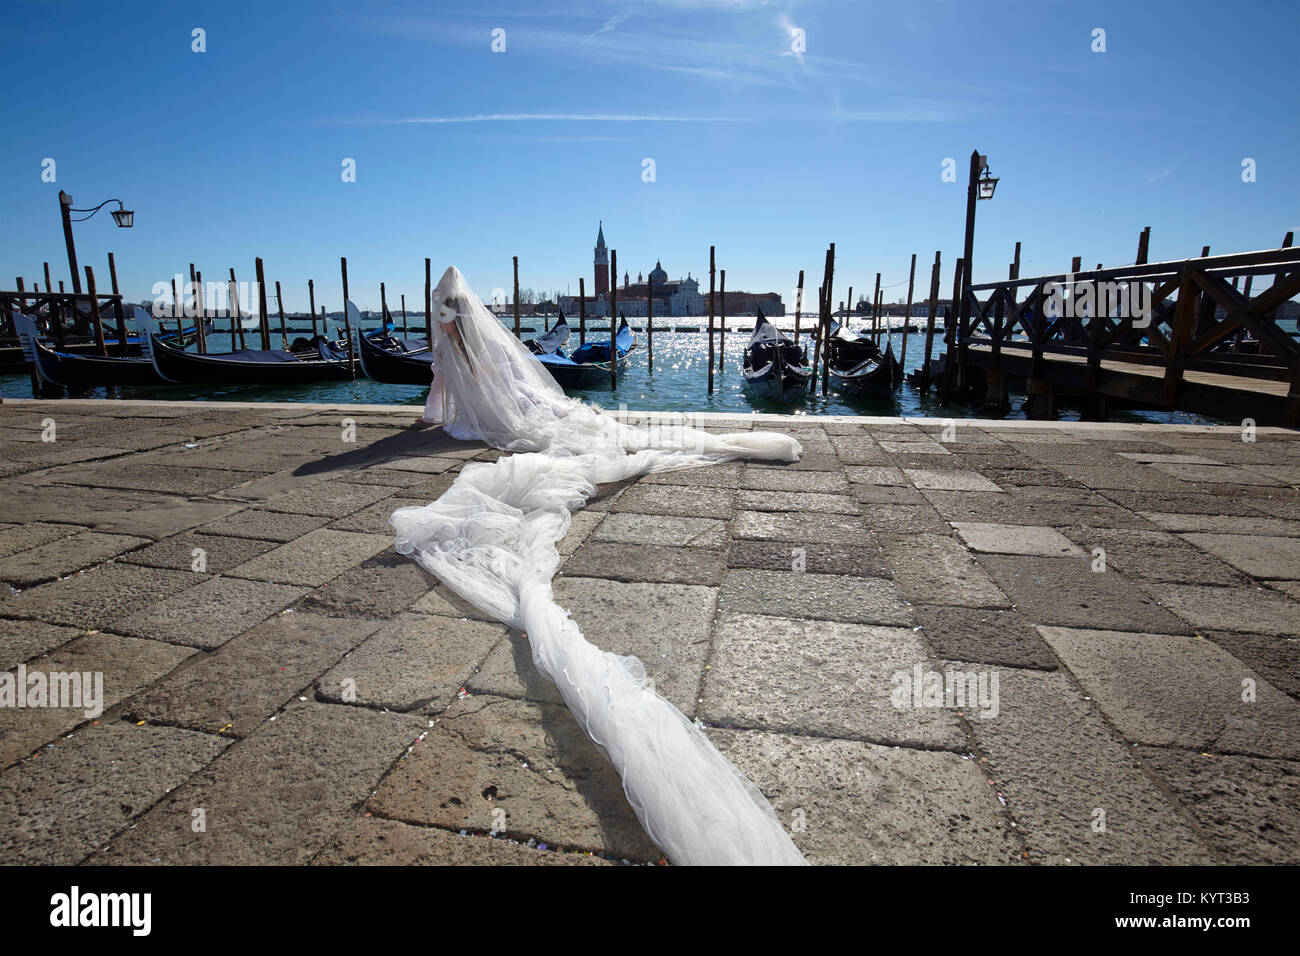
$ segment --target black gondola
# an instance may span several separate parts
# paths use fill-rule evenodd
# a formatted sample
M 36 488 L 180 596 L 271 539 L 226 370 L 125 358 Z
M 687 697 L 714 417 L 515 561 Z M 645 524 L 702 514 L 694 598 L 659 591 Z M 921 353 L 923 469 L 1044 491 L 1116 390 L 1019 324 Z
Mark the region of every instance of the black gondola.
M 169 345 L 155 334 L 151 334 L 145 347 L 157 373 L 168 382 L 180 384 L 269 385 L 291 385 L 333 380 L 345 380 L 351 377 L 347 361 L 331 357 L 305 358 L 283 350 L 240 350 L 229 353 L 213 354 L 189 353 Z
M 362 370 L 367 377 L 380 383 L 429 387 L 432 381 L 432 367 L 434 355 L 427 345 L 407 350 L 405 346 L 408 340 L 393 339 L 384 334 L 387 330 L 382 328 L 376 332 L 362 333 L 359 328 L 360 316 L 354 304 L 349 301 L 346 305 L 354 330 L 354 338 Z
M 538 355 L 554 353 L 566 344 L 570 334 L 570 330 L 562 311 L 560 311 L 558 320 L 552 328 L 544 334 L 525 341 L 525 346 L 532 352 Z
M 585 388 L 607 383 L 610 377 L 610 343 L 606 341 L 589 341 L 568 355 L 558 348 L 553 352 L 537 356 L 540 362 L 563 388 Z M 636 339 L 624 316 L 620 316 L 621 320 L 615 338 L 617 360 L 622 363 L 636 344 Z
M 812 375 L 812 369 L 808 363 L 806 347 L 800 346 L 770 323 L 759 308 L 753 333 L 744 350 L 742 372 L 746 385 L 757 392 L 764 392 L 776 397 L 793 396 L 806 386 Z
M 868 397 L 889 397 L 902 385 L 903 369 L 893 354 L 891 342 L 883 354 L 871 339 L 832 322 L 827 362 L 830 380 L 843 392 Z
M 163 384 L 163 380 L 148 358 L 112 357 L 73 354 L 53 349 L 41 343 L 35 323 L 28 315 L 14 315 L 14 321 L 26 360 L 35 369 L 38 379 L 43 386 L 71 391 L 87 390 L 103 386 L 130 386 Z

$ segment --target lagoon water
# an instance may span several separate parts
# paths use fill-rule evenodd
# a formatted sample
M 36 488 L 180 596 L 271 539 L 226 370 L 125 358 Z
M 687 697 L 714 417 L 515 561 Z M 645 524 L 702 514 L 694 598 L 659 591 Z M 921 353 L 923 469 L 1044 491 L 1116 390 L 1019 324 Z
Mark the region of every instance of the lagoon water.
M 629 319 L 637 333 L 637 344 L 621 371 L 616 391 L 604 386 L 569 393 L 611 409 L 623 405 L 632 410 L 699 412 L 919 416 L 946 418 L 989 417 L 980 407 L 957 403 L 944 407 L 933 392 L 922 394 L 908 383 L 890 400 L 864 400 L 838 394 L 832 386 L 824 397 L 819 389 L 784 402 L 754 397 L 744 385 L 740 367 L 743 349 L 755 322 L 752 317 L 729 318 L 721 364 L 715 373 L 715 393 L 707 395 L 708 335 L 701 332 L 659 332 L 656 319 L 653 369 L 649 362 L 643 319 Z M 422 409 L 427 388 L 381 384 L 361 377 L 356 380 L 277 388 L 250 386 L 163 386 L 99 389 L 73 396 L 172 401 L 304 402 L 354 404 L 406 404 Z M 1216 420 L 1181 412 L 1114 410 L 1112 420 L 1214 424 Z M 31 397 L 29 377 L 22 374 L 0 376 L 0 396 Z M 905 365 L 908 372 L 921 366 L 924 355 L 924 332 L 909 335 Z M 219 332 L 208 336 L 210 352 L 230 351 L 230 332 Z M 607 320 L 599 320 L 603 329 L 594 330 L 595 321 L 588 322 L 588 339 L 608 340 Z M 1023 395 L 1012 395 L 1011 418 L 1023 418 Z M 707 325 L 707 318 L 673 318 L 673 326 Z M 1079 418 L 1079 410 L 1064 402 L 1060 418 Z M 902 350 L 902 331 L 894 328 L 891 336 L 896 355 Z M 786 332 L 793 330 L 793 316 L 775 321 Z M 579 337 L 576 318 L 568 349 L 576 348 Z M 273 319 L 272 346 L 280 346 L 279 332 Z M 411 332 L 415 335 L 424 323 L 411 318 Z M 290 338 L 310 333 L 290 327 Z M 941 348 L 941 332 L 936 332 L 936 357 Z M 806 342 L 806 326 L 799 342 Z M 850 324 L 861 329 L 860 319 Z

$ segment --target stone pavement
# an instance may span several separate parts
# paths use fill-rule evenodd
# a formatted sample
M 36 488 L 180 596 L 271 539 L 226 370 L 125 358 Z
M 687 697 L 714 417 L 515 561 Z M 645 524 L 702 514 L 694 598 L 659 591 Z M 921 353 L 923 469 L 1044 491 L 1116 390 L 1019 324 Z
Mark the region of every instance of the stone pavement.
M 639 656 L 661 692 L 697 721 L 764 793 L 812 863 L 1297 863 L 1300 847 L 1300 433 L 1261 429 L 1250 443 L 1234 428 L 997 422 L 770 417 L 705 421 L 714 430 L 773 428 L 797 434 L 806 452 L 796 465 L 731 463 L 608 487 L 574 518 L 555 595 L 597 646 Z M 466 463 L 498 454 L 412 423 L 415 407 L 7 401 L 0 413 L 0 673 L 102 672 L 104 714 L 88 720 L 81 708 L 0 706 L 0 863 L 443 863 L 562 864 L 660 860 L 623 798 L 618 779 L 532 664 L 525 637 L 479 615 L 392 548 L 387 514 L 437 497 Z M 944 700 L 943 681 L 969 677 L 970 698 Z

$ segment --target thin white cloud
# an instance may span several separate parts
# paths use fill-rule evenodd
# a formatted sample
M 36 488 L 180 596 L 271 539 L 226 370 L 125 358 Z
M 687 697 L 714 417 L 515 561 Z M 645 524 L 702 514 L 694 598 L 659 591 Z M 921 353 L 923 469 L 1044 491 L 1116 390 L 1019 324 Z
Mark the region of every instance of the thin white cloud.
M 558 122 L 654 122 L 677 123 L 712 122 L 737 122 L 736 117 L 655 115 L 639 114 L 564 113 L 493 113 L 456 116 L 427 116 L 388 118 L 366 118 L 337 121 L 344 125 L 406 125 L 533 122 L 537 121 Z

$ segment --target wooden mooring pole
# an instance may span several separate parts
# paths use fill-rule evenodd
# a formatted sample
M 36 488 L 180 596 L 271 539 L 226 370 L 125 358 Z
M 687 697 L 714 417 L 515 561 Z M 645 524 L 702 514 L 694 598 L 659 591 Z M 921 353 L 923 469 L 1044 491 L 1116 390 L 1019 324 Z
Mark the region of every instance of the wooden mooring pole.
M 119 355 L 125 357 L 127 353 L 125 314 L 116 273 L 114 253 L 108 252 L 108 261 L 111 287 L 115 297 L 116 319 Z M 55 335 L 56 342 L 61 342 L 62 338 L 61 325 L 57 323 L 54 303 L 51 299 L 50 318 L 51 328 Z M 52 291 L 49 279 L 48 264 L 45 264 L 47 291 Z M 140 330 L 140 334 L 146 334 L 144 330 Z
M 282 341 L 282 348 L 287 350 L 289 345 L 287 337 L 287 330 L 281 291 L 280 283 L 277 279 L 276 284 L 276 291 L 278 315 Z
M 347 262 L 346 257 L 340 257 L 341 270 L 344 325 L 350 378 L 354 380 L 356 376 L 355 367 L 355 358 L 351 330 L 350 317 L 347 307 L 350 296 L 349 292 Z
M 201 271 L 195 271 L 196 317 L 197 348 L 200 354 L 208 354 L 208 348 L 206 337 L 206 299 Z
M 585 344 L 585 277 L 579 277 L 579 304 L 580 334 L 580 347 Z
M 317 334 L 317 321 L 314 294 L 314 280 L 308 279 L 309 297 L 309 310 L 312 327 L 312 335 L 314 340 Z
M 648 277 L 647 286 L 646 304 L 647 316 L 647 349 L 648 371 L 653 372 L 653 279 Z
M 932 268 L 925 341 L 925 352 L 923 361 L 921 378 L 923 391 L 930 387 L 932 375 L 930 370 L 936 318 L 938 297 L 941 279 L 941 252 L 937 250 Z
M 720 283 L 719 338 L 718 361 L 719 377 L 721 377 L 725 361 L 725 343 L 727 308 L 726 309 L 725 269 L 721 269 L 720 274 Z
M 908 284 L 907 303 L 905 311 L 901 347 L 900 365 L 905 371 L 908 338 L 913 298 L 915 271 L 916 267 L 916 254 L 912 253 Z
M 513 302 L 514 332 L 517 339 L 521 338 L 519 300 L 518 256 L 513 256 Z
M 617 269 L 616 250 L 611 250 L 611 274 L 612 280 L 610 284 L 610 325 L 611 337 L 609 349 L 610 363 L 610 377 L 611 389 L 617 389 L 617 351 L 616 342 L 618 319 L 616 303 L 617 293 Z
M 98 301 L 96 286 L 92 267 L 85 266 L 87 289 L 90 299 L 91 320 L 93 327 L 96 345 L 99 355 L 107 357 L 107 353 Z
M 426 257 L 424 261 L 425 269 L 424 302 L 426 339 L 427 346 L 431 351 L 433 348 L 433 336 L 431 311 L 432 301 L 431 268 L 431 259 Z
M 262 351 L 269 351 L 271 347 L 270 342 L 270 334 L 263 260 L 259 257 L 255 257 L 255 271 L 258 288 L 258 305 L 260 342 Z
M 802 268 L 799 272 L 796 294 L 796 310 L 794 330 L 794 341 L 796 345 L 799 339 L 801 315 L 803 301 L 804 283 L 805 274 Z
M 714 393 L 714 317 L 715 302 L 714 295 L 715 273 L 715 247 L 711 245 L 710 250 L 709 283 L 708 350 L 708 362 L 707 391 L 710 396 Z
M 961 313 L 960 302 L 962 295 L 965 260 L 959 258 L 955 265 L 952 304 L 945 330 L 945 354 L 944 371 L 940 391 L 941 403 L 947 405 L 951 396 L 958 355 L 957 342 L 959 335 L 958 327 Z
M 228 301 L 231 306 L 231 351 L 246 348 L 245 338 L 239 302 L 235 269 L 232 266 L 229 270 L 229 283 Z M 236 335 L 238 335 L 238 345 L 236 345 Z

